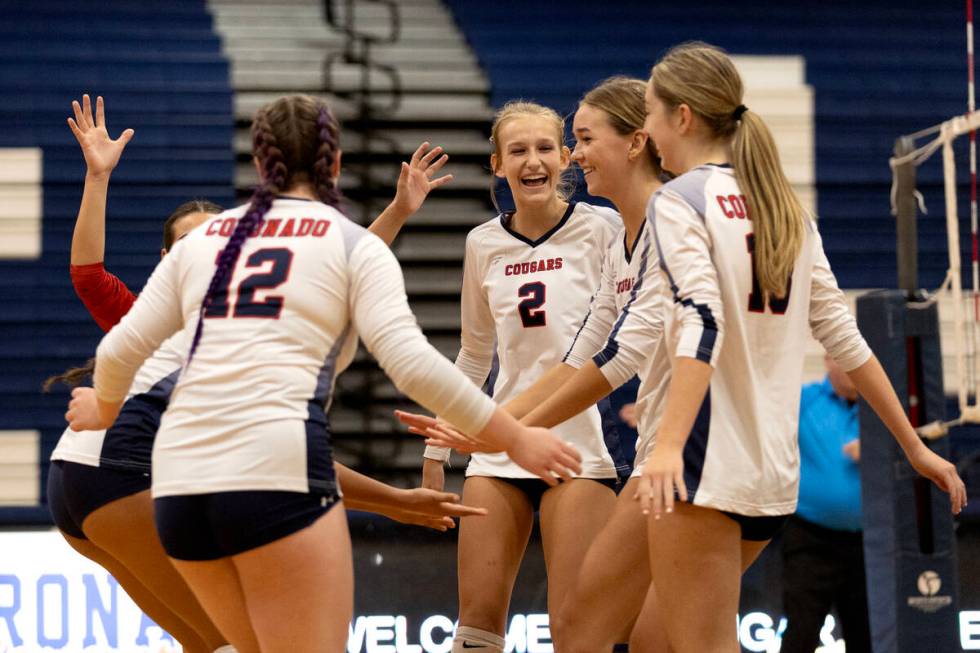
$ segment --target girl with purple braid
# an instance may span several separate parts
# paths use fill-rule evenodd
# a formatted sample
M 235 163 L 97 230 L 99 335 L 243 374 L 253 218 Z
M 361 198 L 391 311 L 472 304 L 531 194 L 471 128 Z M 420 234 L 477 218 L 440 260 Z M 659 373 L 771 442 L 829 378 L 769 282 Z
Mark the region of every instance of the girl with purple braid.
M 167 555 L 226 639 L 241 653 L 338 653 L 343 652 L 354 605 L 350 542 L 341 497 L 332 461 L 328 419 L 325 415 L 336 375 L 350 363 L 359 336 L 400 390 L 481 441 L 507 451 L 511 458 L 552 485 L 581 472 L 578 453 L 545 429 L 526 428 L 500 409 L 425 341 L 409 308 L 398 263 L 382 240 L 346 218 L 337 208 L 340 161 L 337 124 L 323 102 L 306 96 L 288 96 L 260 109 L 253 124 L 253 152 L 262 182 L 249 204 L 206 220 L 160 263 L 129 313 L 104 339 L 97 352 L 94 394 L 102 424 L 112 424 L 137 368 L 164 340 L 180 330 L 192 342 L 191 353 L 162 418 L 153 453 L 153 491 L 157 529 Z

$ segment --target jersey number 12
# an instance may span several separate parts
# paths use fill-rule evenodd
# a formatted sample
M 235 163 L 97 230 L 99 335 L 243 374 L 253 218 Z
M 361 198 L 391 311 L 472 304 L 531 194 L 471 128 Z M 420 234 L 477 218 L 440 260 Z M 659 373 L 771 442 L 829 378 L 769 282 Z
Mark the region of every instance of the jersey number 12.
M 255 268 L 271 262 L 271 268 L 266 272 L 257 272 L 244 278 L 238 285 L 237 296 L 231 316 L 235 318 L 258 318 L 277 319 L 282 311 L 284 297 L 268 295 L 260 302 L 255 301 L 255 292 L 261 290 L 271 290 L 283 284 L 288 278 L 293 256 L 292 250 L 284 248 L 265 248 L 252 253 L 245 262 L 245 268 Z M 215 291 L 212 301 L 204 313 L 206 318 L 227 318 L 229 314 L 229 289 L 233 275 L 229 274 L 222 286 Z

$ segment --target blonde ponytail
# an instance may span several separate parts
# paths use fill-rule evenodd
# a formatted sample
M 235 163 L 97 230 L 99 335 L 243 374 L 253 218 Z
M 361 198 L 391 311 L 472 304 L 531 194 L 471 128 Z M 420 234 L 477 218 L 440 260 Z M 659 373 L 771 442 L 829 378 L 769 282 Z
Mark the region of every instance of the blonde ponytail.
M 772 135 L 761 117 L 742 106 L 743 88 L 741 77 L 728 55 L 720 48 L 701 42 L 690 42 L 673 47 L 652 69 L 650 81 L 655 95 L 668 106 L 688 105 L 693 113 L 699 116 L 715 138 L 732 138 L 732 163 L 739 188 L 744 193 L 754 231 L 756 276 L 766 298 L 785 297 L 793 266 L 802 246 L 805 226 L 805 212 L 783 171 Z

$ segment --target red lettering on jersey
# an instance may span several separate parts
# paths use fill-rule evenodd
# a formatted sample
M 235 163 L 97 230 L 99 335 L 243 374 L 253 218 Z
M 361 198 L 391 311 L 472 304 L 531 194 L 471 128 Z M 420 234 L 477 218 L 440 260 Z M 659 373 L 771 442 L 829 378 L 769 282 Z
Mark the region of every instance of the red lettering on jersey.
M 312 232 L 313 237 L 323 237 L 326 233 L 331 223 L 327 220 L 317 220 Z
M 207 236 L 214 235 L 218 233 L 218 228 L 221 223 L 220 220 L 215 220 L 210 222 L 207 228 L 206 233 Z
M 547 271 L 551 271 L 555 269 L 555 263 L 554 259 L 548 259 L 547 262 Z
M 291 218 L 285 223 L 283 228 L 278 235 L 278 237 L 292 237 L 294 234 L 294 229 L 295 219 Z
M 300 220 L 300 224 L 299 228 L 296 233 L 296 237 L 306 236 L 310 234 L 312 230 L 314 222 L 313 219 L 308 218 L 304 218 Z
M 558 270 L 562 268 L 563 258 L 559 257 L 555 259 L 555 269 Z
M 235 227 L 237 223 L 237 219 L 233 218 L 226 218 L 222 223 L 219 233 L 222 236 L 230 236 Z
M 727 206 L 728 198 L 718 195 L 716 198 L 722 211 L 727 218 L 731 219 L 735 219 L 735 214 L 733 210 Z
M 528 262 L 509 264 L 505 264 L 504 271 L 505 276 L 516 276 L 526 274 L 533 274 L 539 272 L 559 270 L 562 266 L 562 258 L 551 258 L 547 259 L 542 259 Z
M 616 292 L 619 293 L 626 292 L 631 290 L 634 284 L 634 278 L 626 278 L 628 279 L 623 279 L 617 282 L 617 288 Z
M 281 219 L 270 219 L 265 221 L 265 228 L 261 236 L 264 237 L 275 237 L 277 231 L 281 223 Z
M 740 219 L 745 219 L 747 216 L 746 206 L 744 202 L 744 196 L 729 195 L 728 199 L 734 210 L 736 217 Z

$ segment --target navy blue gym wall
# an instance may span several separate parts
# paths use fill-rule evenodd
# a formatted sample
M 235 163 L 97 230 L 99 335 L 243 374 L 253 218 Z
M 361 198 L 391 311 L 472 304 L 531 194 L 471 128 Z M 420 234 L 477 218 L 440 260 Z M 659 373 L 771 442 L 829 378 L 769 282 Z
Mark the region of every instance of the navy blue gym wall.
M 965 28 L 962 4 L 876 0 L 848 4 L 799 1 L 782 2 L 707 0 L 695 3 L 662 3 L 633 0 L 610 2 L 575 0 L 500 3 L 481 0 L 446 0 L 490 79 L 495 107 L 513 98 L 535 99 L 565 112 L 573 112 L 578 98 L 599 80 L 617 72 L 647 79 L 651 65 L 672 45 L 691 39 L 706 40 L 736 54 L 805 56 L 807 80 L 815 89 L 816 167 L 820 227 L 832 265 L 843 287 L 895 287 L 894 224 L 889 212 L 890 171 L 887 161 L 897 136 L 922 129 L 966 110 Z M 937 287 L 947 266 L 939 155 L 918 174 L 931 212 L 920 221 L 920 272 L 922 286 Z M 966 179 L 965 143 L 959 148 L 961 179 Z
M 163 221 L 180 202 L 202 196 L 227 206 L 233 201 L 232 100 L 228 66 L 202 0 L 163 0 L 135 2 L 108 0 L 84 4 L 50 0 L 32 3 L 9 0 L 0 3 L 0 147 L 39 147 L 43 149 L 43 252 L 40 260 L 0 261 L 0 423 L 0 429 L 40 429 L 43 437 L 42 456 L 45 460 L 64 427 L 66 390 L 43 396 L 39 391 L 43 378 L 89 359 L 101 334 L 74 293 L 68 273 L 71 234 L 80 199 L 85 170 L 82 154 L 66 123 L 71 101 L 85 92 L 105 96 L 110 136 L 116 137 L 127 126 L 137 130 L 112 178 L 108 205 L 106 266 L 137 292 L 159 259 Z M 13 511 L 18 520 L 43 515 L 42 511 Z

